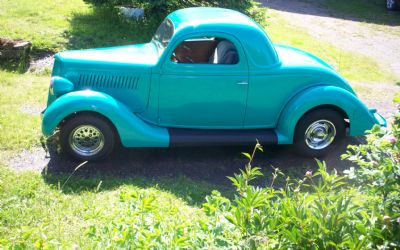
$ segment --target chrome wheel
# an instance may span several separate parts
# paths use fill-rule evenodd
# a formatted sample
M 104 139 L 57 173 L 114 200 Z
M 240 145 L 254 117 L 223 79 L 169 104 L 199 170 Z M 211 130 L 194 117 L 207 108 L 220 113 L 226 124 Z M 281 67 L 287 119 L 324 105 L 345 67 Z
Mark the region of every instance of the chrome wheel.
M 395 6 L 395 0 L 387 0 L 387 8 L 389 9 L 393 9 Z
M 319 120 L 314 122 L 306 129 L 304 138 L 307 146 L 313 149 L 320 150 L 325 148 L 329 146 L 333 141 L 336 135 L 336 129 L 333 123 L 327 120 Z
M 92 156 L 98 153 L 103 149 L 104 145 L 104 136 L 102 132 L 97 128 L 91 125 L 82 125 L 77 127 L 70 133 L 69 140 L 69 144 L 72 150 L 76 153 L 82 156 Z

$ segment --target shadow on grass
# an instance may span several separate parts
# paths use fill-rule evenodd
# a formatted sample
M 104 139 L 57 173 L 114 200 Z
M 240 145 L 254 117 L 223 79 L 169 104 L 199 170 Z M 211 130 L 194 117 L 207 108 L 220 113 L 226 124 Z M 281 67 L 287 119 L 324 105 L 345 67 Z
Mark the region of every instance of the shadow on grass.
M 400 26 L 400 11 L 390 11 L 386 10 L 386 0 L 346 0 L 348 1 L 338 0 L 293 0 L 284 1 L 278 0 L 262 0 L 261 2 L 267 7 L 273 9 L 286 12 L 290 12 L 309 15 L 332 17 L 348 20 L 392 26 Z M 315 8 L 310 8 L 309 5 L 315 6 Z M 303 5 L 300 3 L 302 2 L 307 3 Z
M 78 193 L 86 191 L 95 191 L 101 180 L 101 190 L 112 190 L 124 185 L 130 185 L 142 188 L 154 187 L 171 193 L 191 204 L 200 205 L 204 200 L 205 196 L 210 194 L 212 190 L 218 190 L 227 197 L 233 197 L 234 188 L 226 176 L 232 176 L 245 166 L 247 160 L 240 152 L 251 152 L 253 147 L 191 147 L 190 148 L 134 149 L 119 148 L 107 159 L 99 162 L 89 163 L 78 169 L 61 190 L 65 193 Z M 260 166 L 265 176 L 258 179 L 256 184 L 262 186 L 269 185 L 271 178 L 272 166 L 280 168 L 284 173 L 292 178 L 302 178 L 307 170 L 317 170 L 317 165 L 314 159 L 300 157 L 294 154 L 291 146 L 264 146 L 264 152 L 257 152 L 253 166 Z M 42 174 L 45 182 L 57 189 L 64 184 L 69 175 L 79 163 L 73 161 L 66 156 L 53 151 L 47 168 Z M 343 144 L 330 154 L 321 160 L 326 161 L 329 170 L 335 168 L 339 171 L 349 168 L 350 162 L 340 160 L 340 155 L 345 152 L 346 144 L 357 144 L 361 141 L 356 138 L 348 138 Z M 284 178 L 276 184 L 280 186 L 284 184 Z
M 64 35 L 68 40 L 66 47 L 68 49 L 80 49 L 115 46 L 149 42 L 159 24 L 159 19 L 155 18 L 149 19 L 149 18 L 139 21 L 129 22 L 123 21 L 118 14 L 116 9 L 109 7 L 93 6 L 89 12 L 83 14 L 81 13 L 73 15 L 70 21 L 71 26 L 69 30 L 64 33 Z

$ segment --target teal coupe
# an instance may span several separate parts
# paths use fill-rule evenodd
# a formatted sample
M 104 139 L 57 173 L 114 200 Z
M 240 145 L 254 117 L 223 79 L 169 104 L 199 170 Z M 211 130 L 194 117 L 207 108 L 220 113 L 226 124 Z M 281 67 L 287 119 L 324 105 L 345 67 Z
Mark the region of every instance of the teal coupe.
M 56 55 L 49 91 L 47 107 L 43 113 L 42 128 L 44 135 L 48 136 L 59 130 L 62 149 L 78 160 L 95 160 L 103 158 L 110 154 L 117 143 L 125 147 L 162 147 L 212 145 L 254 144 L 257 140 L 263 144 L 292 144 L 302 154 L 309 156 L 321 156 L 329 152 L 344 136 L 361 136 L 376 123 L 385 127 L 386 121 L 373 109 L 368 109 L 359 99 L 351 87 L 330 65 L 309 53 L 287 46 L 273 44 L 263 28 L 250 18 L 236 11 L 218 8 L 189 8 L 173 12 L 162 22 L 151 41 L 145 44 L 62 52 Z

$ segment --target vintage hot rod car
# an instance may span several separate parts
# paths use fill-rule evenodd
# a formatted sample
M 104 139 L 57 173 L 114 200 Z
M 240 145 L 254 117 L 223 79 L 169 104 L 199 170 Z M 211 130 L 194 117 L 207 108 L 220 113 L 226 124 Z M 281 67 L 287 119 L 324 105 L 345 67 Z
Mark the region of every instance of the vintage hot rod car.
M 51 135 L 59 127 L 61 145 L 64 150 L 80 160 L 95 160 L 108 156 L 117 142 L 126 147 L 165 147 L 195 145 L 208 145 L 255 144 L 257 139 L 263 144 L 294 144 L 296 149 L 305 155 L 318 156 L 325 154 L 347 134 L 351 136 L 362 135 L 375 124 L 385 125 L 386 121 L 373 109 L 368 109 L 358 98 L 348 83 L 329 65 L 320 59 L 308 53 L 291 47 L 273 44 L 262 27 L 250 18 L 236 11 L 217 8 L 189 8 L 173 12 L 164 20 L 149 43 L 117 47 L 63 52 L 56 55 L 49 92 L 47 107 L 43 114 L 42 127 L 44 135 Z

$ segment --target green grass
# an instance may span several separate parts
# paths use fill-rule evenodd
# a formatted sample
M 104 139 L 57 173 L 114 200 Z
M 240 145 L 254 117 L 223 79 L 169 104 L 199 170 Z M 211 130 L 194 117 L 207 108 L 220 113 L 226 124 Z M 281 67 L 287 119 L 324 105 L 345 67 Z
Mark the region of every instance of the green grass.
M 186 178 L 150 180 L 141 178 L 134 179 L 102 178 L 94 178 L 86 179 L 74 177 L 60 190 L 68 176 L 49 176 L 31 172 L 15 173 L 0 165 L 0 246 L 32 249 L 36 247 L 47 249 L 54 249 L 60 246 L 64 249 L 70 249 L 76 244 L 82 249 L 92 249 L 96 246 L 102 248 L 100 244 L 107 244 L 107 240 L 117 242 L 115 238 L 103 238 L 100 242 L 93 236 L 96 230 L 112 230 L 114 225 L 122 225 L 126 223 L 134 228 L 134 221 L 139 227 L 140 232 L 149 233 L 152 230 L 134 220 L 140 220 L 144 217 L 154 222 L 154 226 L 158 231 L 159 237 L 165 237 L 164 244 L 173 246 L 175 238 L 179 233 L 179 229 L 200 222 L 205 216 L 203 211 L 198 207 L 204 200 L 204 196 L 209 194 L 214 187 L 202 182 L 194 182 Z M 133 199 L 142 201 L 148 199 L 148 204 L 140 204 L 124 202 L 123 199 Z M 128 214 L 128 206 L 138 205 L 138 214 Z M 185 197 L 190 192 L 192 197 Z M 147 236 L 147 240 L 152 237 Z
M 5 0 L 0 2 L 0 37 L 6 37 L 14 39 L 24 39 L 32 42 L 34 52 L 42 50 L 55 52 L 67 49 L 76 49 L 96 47 L 116 45 L 138 43 L 148 41 L 158 25 L 146 21 L 139 24 L 131 24 L 119 21 L 120 19 L 113 9 L 93 7 L 81 0 L 62 1 L 58 0 L 53 1 L 49 0 L 38 1 L 30 0 Z
M 81 0 L 73 0 L 67 1 L 57 0 L 51 1 L 15 0 L 2 0 L 0 3 L 0 37 L 7 37 L 15 39 L 19 38 L 31 41 L 36 49 L 47 50 L 61 50 L 68 40 L 64 35 L 65 31 L 70 29 L 71 26 L 70 21 L 75 13 L 84 13 L 90 11 L 90 7 Z
M 22 109 L 32 110 L 36 112 L 45 106 L 47 91 L 49 80 L 49 76 L 41 76 L 33 74 L 20 74 L 3 71 L 0 71 L 0 150 L 15 150 L 29 148 L 38 144 L 41 136 L 40 123 L 40 117 L 38 113 L 34 114 L 24 113 Z

